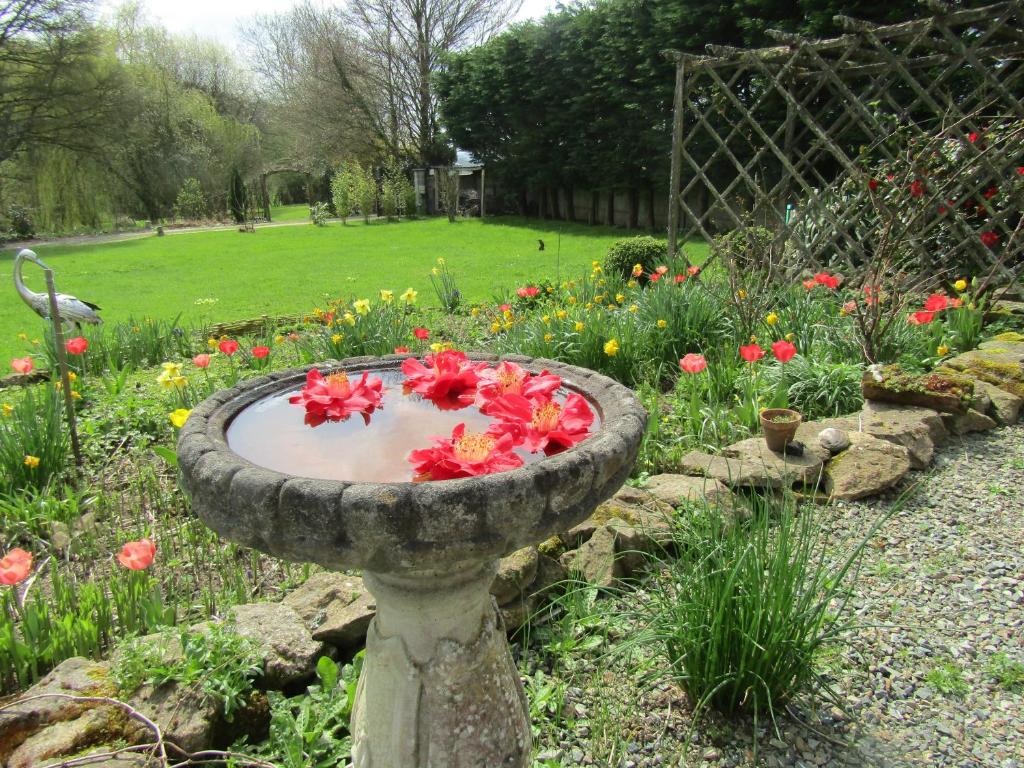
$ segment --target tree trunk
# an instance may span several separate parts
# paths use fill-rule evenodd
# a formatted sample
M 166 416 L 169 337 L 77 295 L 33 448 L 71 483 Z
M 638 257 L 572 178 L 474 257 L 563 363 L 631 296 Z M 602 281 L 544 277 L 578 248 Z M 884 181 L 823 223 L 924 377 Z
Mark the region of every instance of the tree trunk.
M 588 216 L 588 224 L 593 225 L 597 222 L 599 202 L 599 193 L 596 191 L 591 191 L 591 197 L 590 208 Z
M 519 192 L 518 201 L 519 214 L 524 217 L 528 215 L 529 206 L 528 205 L 528 195 L 525 187 L 521 187 Z
M 559 196 L 559 187 L 555 186 L 555 187 L 550 188 L 552 209 L 551 211 L 553 219 L 557 220 L 562 218 L 560 211 Z
M 614 217 L 615 203 L 615 193 L 614 188 L 610 188 L 607 193 L 606 207 L 605 224 L 608 226 L 614 226 L 615 224 Z
M 628 227 L 633 230 L 638 229 L 639 211 L 639 192 L 635 187 L 631 187 L 628 193 Z
M 648 228 L 653 234 L 656 230 L 655 203 L 656 195 L 654 186 L 652 184 L 648 189 L 648 198 L 647 221 Z
M 263 216 L 267 222 L 271 222 L 271 210 L 267 182 L 267 174 L 260 174 L 260 187 L 261 203 L 263 210 Z

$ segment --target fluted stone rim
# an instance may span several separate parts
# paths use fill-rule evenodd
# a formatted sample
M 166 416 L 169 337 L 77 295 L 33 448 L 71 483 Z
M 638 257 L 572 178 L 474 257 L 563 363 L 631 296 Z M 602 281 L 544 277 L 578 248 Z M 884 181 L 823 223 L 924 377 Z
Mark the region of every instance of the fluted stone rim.
M 636 459 L 646 423 L 646 413 L 631 389 L 592 371 L 547 360 L 523 357 L 469 354 L 473 361 L 493 363 L 508 359 L 535 374 L 546 370 L 561 377 L 565 388 L 583 394 L 602 419 L 599 431 L 569 450 L 510 471 L 471 478 L 426 482 L 372 483 L 303 478 L 261 467 L 236 454 L 227 444 L 226 431 L 234 417 L 252 403 L 276 393 L 301 387 L 310 368 L 325 372 L 399 369 L 407 355 L 348 358 L 273 373 L 216 393 L 195 408 L 180 433 L 177 446 L 180 474 L 195 511 L 212 529 L 228 539 L 286 559 L 317 563 L 329 568 L 362 568 L 384 572 L 445 568 L 445 564 L 500 556 L 542 540 L 583 520 L 624 483 Z

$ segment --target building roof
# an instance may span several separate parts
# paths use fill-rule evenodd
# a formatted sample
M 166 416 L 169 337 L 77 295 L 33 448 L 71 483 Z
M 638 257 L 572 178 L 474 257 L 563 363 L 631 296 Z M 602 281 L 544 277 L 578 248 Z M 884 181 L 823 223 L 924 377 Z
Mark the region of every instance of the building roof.
M 456 149 L 456 159 L 453 167 L 459 170 L 475 170 L 483 168 L 484 164 L 467 150 Z

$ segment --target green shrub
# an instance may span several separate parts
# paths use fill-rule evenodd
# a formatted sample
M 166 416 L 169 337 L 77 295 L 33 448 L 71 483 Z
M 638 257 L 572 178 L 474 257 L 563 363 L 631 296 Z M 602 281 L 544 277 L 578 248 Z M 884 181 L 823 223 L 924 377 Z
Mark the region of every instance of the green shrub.
M 13 203 L 6 210 L 4 215 L 0 221 L 0 230 L 6 230 L 13 239 L 27 239 L 33 237 L 36 232 L 35 225 L 30 209 Z
M 174 207 L 175 215 L 178 219 L 197 220 L 204 218 L 207 212 L 207 201 L 199 180 L 193 177 L 185 180 L 178 193 Z
M 761 383 L 772 391 L 778 391 L 781 385 L 786 393 L 786 406 L 801 412 L 805 420 L 810 420 L 843 415 L 859 410 L 864 403 L 861 391 L 862 367 L 856 363 L 838 362 L 798 355 L 786 364 L 774 364 L 765 368 Z
M 774 236 L 770 230 L 762 227 L 745 227 L 733 230 L 726 234 L 715 237 L 712 243 L 712 252 L 716 257 L 729 264 L 733 264 L 741 270 L 754 269 L 765 266 L 763 262 L 772 247 Z
M 327 203 L 322 202 L 318 202 L 310 205 L 310 222 L 316 226 L 325 226 L 330 218 L 330 211 Z
M 667 243 L 650 236 L 638 236 L 621 240 L 610 247 L 602 267 L 606 274 L 620 277 L 625 280 L 631 277 L 635 265 L 640 264 L 643 268 L 644 274 L 649 274 L 658 266 L 664 263 L 667 258 Z

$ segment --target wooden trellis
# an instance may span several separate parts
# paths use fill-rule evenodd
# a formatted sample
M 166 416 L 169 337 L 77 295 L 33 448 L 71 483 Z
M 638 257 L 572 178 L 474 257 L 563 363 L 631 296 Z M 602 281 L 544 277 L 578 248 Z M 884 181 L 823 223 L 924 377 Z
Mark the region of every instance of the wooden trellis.
M 1019 280 L 1024 267 L 1024 232 L 1019 232 L 1024 189 L 1024 3 L 1018 0 L 959 11 L 936 1 L 927 4 L 933 16 L 884 27 L 845 17 L 835 17 L 845 33 L 836 39 L 812 40 L 783 32 L 770 32 L 780 45 L 756 51 L 709 45 L 706 57 L 666 51 L 677 63 L 669 225 L 669 256 L 676 257 L 678 243 L 752 225 L 768 228 L 785 250 L 807 266 L 853 268 L 870 260 L 882 237 L 897 239 L 925 270 L 954 264 Z

